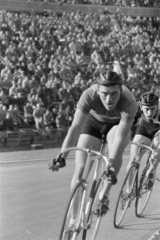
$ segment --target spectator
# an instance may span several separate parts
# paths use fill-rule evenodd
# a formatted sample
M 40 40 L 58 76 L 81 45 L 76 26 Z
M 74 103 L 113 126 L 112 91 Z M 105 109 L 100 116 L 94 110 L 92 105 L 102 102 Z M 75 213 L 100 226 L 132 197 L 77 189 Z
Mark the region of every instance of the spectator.
M 96 65 L 102 62 L 102 58 L 101 57 L 95 49 L 91 55 L 91 59 Z
M 28 100 L 24 107 L 24 119 L 27 125 L 32 126 L 33 126 L 35 122 L 34 121 L 33 112 L 33 108 L 30 102 Z
M 9 111 L 8 113 L 7 111 L 6 116 L 2 123 L 2 130 L 14 130 L 15 129 L 15 125 L 12 118 Z
M 42 100 L 39 96 L 38 94 L 32 94 L 30 101 L 33 107 L 33 108 L 37 108 L 36 107 L 37 104 L 41 104 L 41 107 L 43 105 L 43 101 Z
M 58 131 L 58 135 L 60 139 L 61 138 L 65 135 L 64 134 L 66 126 L 66 120 L 64 114 L 63 115 L 62 111 L 59 111 L 56 118 L 56 127 Z
M 113 14 L 105 7 L 103 12 L 93 13 L 83 13 L 80 11 L 69 13 L 56 14 L 56 13 L 44 17 L 37 13 L 31 17 L 26 13 L 1 12 L 0 49 L 0 88 L 6 91 L 4 95 L 2 91 L 3 104 L 8 106 L 17 104 L 22 115 L 23 109 L 26 100 L 30 102 L 33 110 L 37 109 L 37 102 L 46 109 L 50 107 L 53 113 L 54 102 L 60 103 L 70 95 L 72 95 L 75 105 L 84 89 L 93 84 L 96 77 L 105 68 L 117 67 L 114 63 L 118 62 L 121 68 L 120 72 L 124 75 L 124 81 L 130 89 L 135 89 L 135 95 L 138 100 L 137 88 L 141 92 L 149 90 L 152 85 L 158 86 L 160 74 L 160 54 L 159 47 L 160 43 L 159 26 L 159 17 L 148 18 L 142 17 L 133 17 L 121 14 L 119 10 Z M 130 6 L 139 5 L 138 1 L 113 1 L 111 3 L 120 5 Z M 143 6 L 158 6 L 158 2 L 156 1 L 146 1 L 142 4 L 143 1 L 139 1 Z M 66 104 L 65 111 L 67 113 L 64 121 L 68 121 L 68 116 L 73 113 L 69 110 L 68 103 Z M 96 3 L 104 4 L 106 2 L 97 0 Z M 91 0 L 84 3 L 91 4 Z M 75 78 L 77 78 L 76 82 L 74 83 Z M 58 112 L 61 109 L 57 108 Z
M 53 114 L 53 113 L 49 108 L 48 110 L 47 108 L 46 113 L 44 113 L 44 123 L 45 127 L 47 130 L 51 130 L 57 127 L 56 126 L 55 120 Z
M 45 135 L 46 131 L 45 130 L 45 125 L 43 119 L 44 118 L 40 116 L 40 117 L 36 119 L 35 123 L 36 131 L 37 129 L 39 133 L 43 135 Z
M 30 82 L 28 77 L 23 75 L 22 78 L 22 88 L 25 93 L 29 93 L 30 91 Z
M 36 127 L 36 129 L 38 125 L 39 127 L 39 124 L 42 125 L 45 123 L 41 120 L 43 120 L 43 116 L 45 111 L 44 108 L 43 109 L 40 103 L 38 103 L 37 102 L 36 107 L 33 112 L 33 115 Z
M 81 82 L 83 79 L 81 72 L 78 72 L 74 79 L 75 86 L 76 85 L 81 85 Z
M 18 127 L 19 128 L 24 127 L 26 125 L 24 119 L 24 118 L 21 113 L 17 104 L 15 104 L 13 110 L 12 111 L 12 115 L 16 122 L 16 124 Z
M 8 99 L 7 94 L 6 96 L 3 89 L 0 89 L 0 102 L 1 100 L 4 105 L 8 105 Z
M 13 98 L 16 98 L 18 96 L 17 85 L 15 81 L 14 82 L 13 80 L 12 85 L 9 90 L 9 96 Z
M 5 118 L 6 114 L 4 114 L 3 109 L 3 104 L 1 100 L 0 102 L 0 125 L 2 126 L 3 121 Z
M 120 65 L 119 61 L 115 60 L 113 64 L 113 71 L 114 71 L 122 77 L 123 80 L 124 78 L 123 73 L 121 68 Z

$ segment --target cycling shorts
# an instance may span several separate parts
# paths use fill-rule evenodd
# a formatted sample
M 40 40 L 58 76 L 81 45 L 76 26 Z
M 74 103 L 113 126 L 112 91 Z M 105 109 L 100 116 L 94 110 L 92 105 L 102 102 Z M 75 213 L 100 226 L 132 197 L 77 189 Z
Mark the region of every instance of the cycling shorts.
M 107 136 L 107 134 L 113 126 L 114 126 L 119 124 L 119 120 L 118 122 L 113 124 L 109 123 L 105 123 L 101 122 L 96 119 L 90 114 L 88 114 L 87 118 L 81 131 L 81 134 L 87 134 L 95 137 L 99 139 L 103 138 L 102 137 L 102 134 L 106 134 Z
M 142 119 L 136 131 L 136 134 L 138 134 L 146 137 L 150 139 L 151 141 L 158 130 L 159 131 L 160 130 L 160 126 L 159 124 L 151 123 L 153 122 L 148 122 L 143 119 Z

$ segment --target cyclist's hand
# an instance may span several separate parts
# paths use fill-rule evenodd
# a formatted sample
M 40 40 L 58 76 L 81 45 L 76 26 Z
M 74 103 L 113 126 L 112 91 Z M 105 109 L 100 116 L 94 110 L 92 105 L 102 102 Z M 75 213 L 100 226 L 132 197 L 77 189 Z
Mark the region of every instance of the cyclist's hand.
M 61 156 L 57 157 L 59 158 L 54 159 L 49 162 L 49 169 L 51 169 L 53 171 L 58 171 L 60 167 L 61 168 L 62 168 L 66 166 L 66 162 L 64 158 Z

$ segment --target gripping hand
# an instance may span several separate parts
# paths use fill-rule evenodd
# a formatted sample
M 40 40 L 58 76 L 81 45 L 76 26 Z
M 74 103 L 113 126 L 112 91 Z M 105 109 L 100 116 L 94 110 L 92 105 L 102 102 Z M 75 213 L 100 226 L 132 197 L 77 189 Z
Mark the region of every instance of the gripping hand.
M 61 158 L 61 154 L 59 157 L 50 161 L 49 165 L 49 169 L 51 169 L 53 171 L 58 171 L 60 167 L 61 168 L 62 168 L 66 166 L 66 162 L 64 158 L 62 156 Z

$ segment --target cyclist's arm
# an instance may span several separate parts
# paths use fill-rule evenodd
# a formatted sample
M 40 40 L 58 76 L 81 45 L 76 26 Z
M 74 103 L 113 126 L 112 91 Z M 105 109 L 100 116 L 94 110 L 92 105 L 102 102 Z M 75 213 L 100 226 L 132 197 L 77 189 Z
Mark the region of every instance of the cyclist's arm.
M 63 143 L 61 150 L 61 152 L 65 150 L 66 148 L 75 146 L 76 143 L 80 134 L 82 128 L 86 118 L 88 114 L 84 112 L 77 108 L 77 110 L 76 110 L 72 124 L 68 131 L 67 135 Z M 67 155 L 68 154 L 64 154 L 63 157 L 65 158 Z

